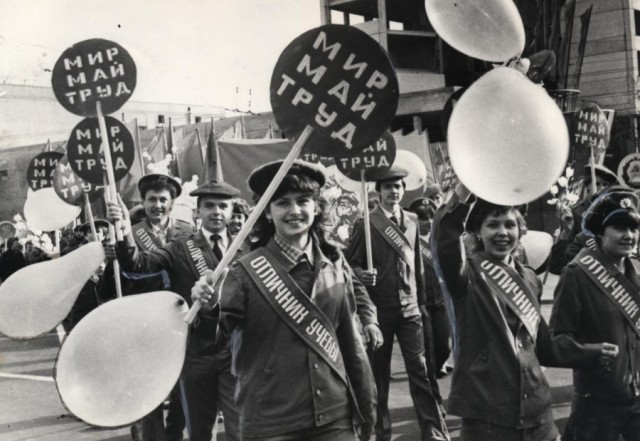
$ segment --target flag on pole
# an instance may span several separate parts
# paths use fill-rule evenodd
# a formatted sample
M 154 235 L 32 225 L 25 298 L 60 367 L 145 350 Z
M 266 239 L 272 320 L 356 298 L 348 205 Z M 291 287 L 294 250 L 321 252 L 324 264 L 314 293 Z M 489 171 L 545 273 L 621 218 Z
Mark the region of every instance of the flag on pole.
M 134 142 L 134 161 L 129 171 L 120 181 L 116 183 L 118 193 L 120 194 L 124 201 L 129 206 L 141 202 L 141 196 L 139 193 L 137 185 L 138 181 L 145 175 L 144 160 L 142 156 L 142 148 L 140 142 L 140 136 L 138 122 L 137 118 L 126 124 L 126 126 L 132 135 Z
M 223 180 L 223 175 L 220 161 L 219 146 L 216 138 L 214 122 L 212 118 L 210 132 L 207 141 L 205 160 L 205 165 L 204 182 L 208 182 L 214 179 L 221 181 Z M 229 131 L 228 129 L 225 134 Z
M 147 152 L 150 155 L 153 162 L 158 162 L 164 160 L 167 154 L 168 154 L 168 150 L 166 142 L 166 138 L 164 134 L 164 128 L 156 129 L 156 134 L 146 147 L 142 150 Z
M 203 182 L 205 171 L 204 162 L 201 149 L 198 140 L 198 135 L 197 131 L 189 134 L 176 143 L 176 156 L 177 168 L 180 172 L 180 177 L 183 182 L 190 181 L 194 175 L 198 176 L 199 182 Z

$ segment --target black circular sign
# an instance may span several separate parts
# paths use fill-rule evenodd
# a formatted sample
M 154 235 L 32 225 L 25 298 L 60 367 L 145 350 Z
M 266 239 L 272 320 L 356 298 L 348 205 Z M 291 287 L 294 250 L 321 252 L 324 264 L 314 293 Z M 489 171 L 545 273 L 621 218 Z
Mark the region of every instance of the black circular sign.
M 365 174 L 365 180 L 371 182 L 377 180 L 386 173 L 394 162 L 396 154 L 396 144 L 392 134 L 386 131 L 380 139 L 357 154 L 344 157 L 335 157 L 335 163 L 339 171 L 352 180 L 361 181 L 361 171 L 364 170 Z
M 36 156 L 31 160 L 27 169 L 27 181 L 30 188 L 35 191 L 44 188 L 51 187 L 53 184 L 53 178 L 55 170 L 59 160 L 65 155 L 59 152 L 43 152 Z
M 328 156 L 346 156 L 360 151 L 375 142 L 389 126 L 396 113 L 399 96 L 398 82 L 392 64 L 382 47 L 370 36 L 354 27 L 341 25 L 325 25 L 306 32 L 295 39 L 284 49 L 277 62 L 272 75 L 270 89 L 271 102 L 276 122 L 289 138 L 297 138 L 308 124 L 315 129 L 305 146 L 304 150 Z
M 100 151 L 102 139 L 97 118 L 85 118 L 73 129 L 67 144 L 67 157 L 73 171 L 82 179 L 98 186 L 103 185 L 103 170 L 107 169 L 102 165 L 104 160 Z M 133 164 L 135 153 L 133 137 L 124 124 L 114 118 L 106 116 L 105 120 L 115 180 L 118 181 L 124 177 Z
M 0 238 L 4 240 L 8 240 L 7 239 L 15 236 L 16 232 L 16 228 L 14 224 L 8 221 L 3 221 L 1 222 L 0 223 Z
M 97 116 L 96 103 L 100 101 L 104 115 L 118 111 L 130 97 L 136 87 L 137 75 L 135 63 L 127 51 L 117 43 L 102 39 L 91 39 L 77 43 L 64 51 L 54 66 L 52 74 L 52 85 L 57 100 L 69 111 L 77 115 L 93 117 Z
M 85 192 L 89 196 L 89 200 L 93 201 L 102 195 L 104 187 L 93 184 L 82 179 L 76 175 L 70 165 L 66 156 L 59 161 L 54 173 L 53 182 L 53 187 L 57 195 L 66 202 L 72 205 L 80 206 L 84 204 L 84 196 Z

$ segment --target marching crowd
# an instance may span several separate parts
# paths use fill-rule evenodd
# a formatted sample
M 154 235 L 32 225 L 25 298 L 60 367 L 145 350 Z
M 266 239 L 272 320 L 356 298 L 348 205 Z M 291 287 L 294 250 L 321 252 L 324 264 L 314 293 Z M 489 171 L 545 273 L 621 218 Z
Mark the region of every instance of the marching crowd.
M 138 182 L 143 209 L 128 211 L 122 200 L 107 203 L 107 220 L 122 225 L 124 240 L 105 247 L 108 258 L 104 269 L 87 283 L 64 325 L 68 332 L 88 311 L 115 297 L 113 260 L 119 261 L 124 295 L 169 289 L 201 307 L 190 331 L 186 358 L 180 379 L 164 403 L 130 428 L 134 440 L 182 440 L 185 427 L 191 441 L 215 440 L 217 424 L 223 420 L 226 440 L 280 441 L 392 439 L 392 419 L 389 411 L 390 367 L 395 338 L 400 346 L 422 440 L 451 440 L 444 420 L 447 413 L 460 416 L 462 441 L 591 441 L 640 440 L 640 264 L 637 257 L 640 220 L 638 195 L 617 183 L 616 175 L 600 165 L 586 172 L 586 196 L 574 209 L 561 212 L 561 230 L 547 263 L 550 271 L 560 275 L 549 323 L 541 315 L 542 283 L 528 262 L 519 240 L 527 230 L 522 207 L 500 206 L 478 198 L 460 183 L 446 198 L 438 188 L 431 188 L 405 208 L 401 207 L 407 172 L 394 166 L 376 182 L 377 203 L 370 207 L 368 226 L 361 217 L 353 227 L 346 249 L 329 239 L 327 211 L 320 193 L 326 178 L 322 167 L 296 160 L 219 282 L 210 277 L 251 213 L 250 205 L 239 198 L 240 191 L 224 182 L 210 181 L 189 194 L 197 198 L 196 226 L 171 218 L 172 203 L 182 190 L 179 181 L 162 174 L 147 175 Z M 573 368 L 575 392 L 571 415 L 562 436 L 554 423 L 550 389 L 542 366 Z M 257 199 L 264 193 L 283 161 L 257 167 L 247 180 Z M 454 370 L 446 410 L 437 382 L 453 350 Z M 63 253 L 93 238 L 88 223 L 78 228 Z M 99 241 L 108 235 L 108 222 L 95 221 Z M 7 252 L 13 256 L 21 251 L 12 245 Z

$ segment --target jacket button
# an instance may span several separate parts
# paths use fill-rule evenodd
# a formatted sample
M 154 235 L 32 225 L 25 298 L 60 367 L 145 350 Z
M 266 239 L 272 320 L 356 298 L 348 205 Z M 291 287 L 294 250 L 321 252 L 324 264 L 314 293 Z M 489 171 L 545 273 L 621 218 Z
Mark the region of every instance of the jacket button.
M 321 421 L 324 419 L 324 415 L 322 414 L 321 413 L 318 417 L 318 420 Z
M 318 363 L 314 363 L 313 366 L 314 370 L 318 370 L 319 366 Z
M 517 344 L 519 348 L 523 348 L 523 345 L 521 341 L 518 341 L 518 344 Z
M 270 374 L 271 373 L 271 369 L 270 368 L 266 368 L 264 372 L 267 374 Z
M 519 421 L 521 425 L 522 424 L 524 423 L 524 419 L 522 418 L 521 417 Z
M 526 393 L 523 394 L 523 399 L 527 399 L 528 398 L 528 394 Z
M 322 392 L 321 393 L 321 389 L 317 388 L 319 389 L 316 389 L 316 394 L 317 396 L 321 396 Z

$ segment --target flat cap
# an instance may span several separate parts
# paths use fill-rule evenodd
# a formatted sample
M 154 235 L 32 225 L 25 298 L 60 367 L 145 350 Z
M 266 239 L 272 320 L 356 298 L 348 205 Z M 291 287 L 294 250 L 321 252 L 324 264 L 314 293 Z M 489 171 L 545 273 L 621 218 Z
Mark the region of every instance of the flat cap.
M 202 185 L 195 190 L 189 193 L 191 197 L 192 196 L 216 196 L 226 198 L 233 198 L 239 196 L 241 192 L 236 188 L 222 181 L 212 180 Z
M 596 177 L 600 177 L 611 185 L 620 183 L 619 182 L 617 175 L 607 168 L 598 164 L 594 164 L 595 173 Z M 585 183 L 591 183 L 591 164 L 587 164 L 584 168 L 584 179 Z
M 168 175 L 164 174 L 149 174 L 142 177 L 138 182 L 138 188 L 142 196 L 152 187 L 158 185 L 162 185 L 174 188 L 176 197 L 180 196 L 182 189 L 180 183 L 174 178 Z
M 376 180 L 376 182 L 380 182 L 384 181 L 400 179 L 404 178 L 408 176 L 408 171 L 400 166 L 392 165 L 388 171 L 383 175 Z
M 414 200 L 409 204 L 408 209 L 413 212 L 421 208 L 431 208 L 434 212 L 438 209 L 434 201 L 426 197 L 421 197 Z
M 249 188 L 257 195 L 262 195 L 277 173 L 284 160 L 278 160 L 264 165 L 254 170 L 250 175 L 248 179 Z M 324 186 L 326 179 L 322 166 L 300 160 L 295 160 L 286 175 L 304 175 L 317 182 L 320 187 Z

